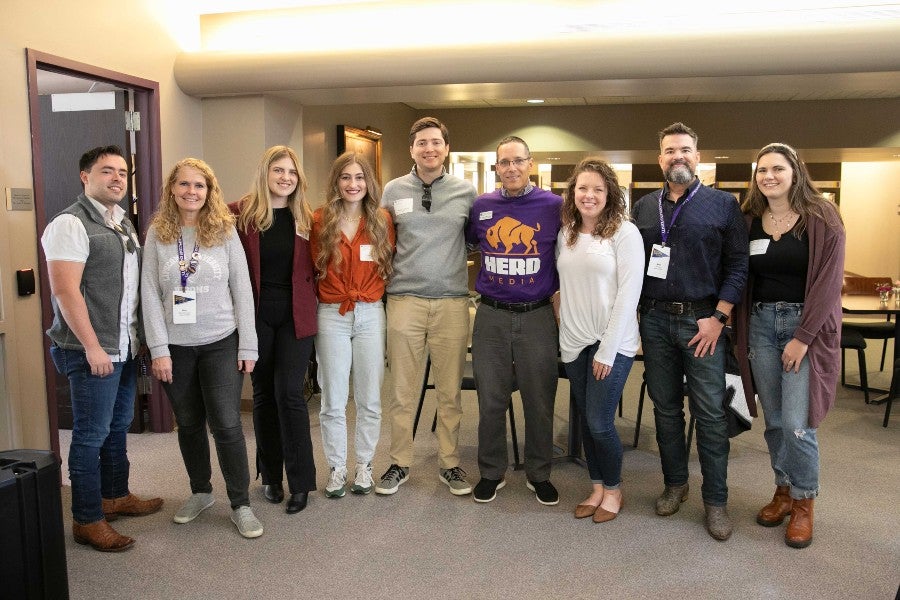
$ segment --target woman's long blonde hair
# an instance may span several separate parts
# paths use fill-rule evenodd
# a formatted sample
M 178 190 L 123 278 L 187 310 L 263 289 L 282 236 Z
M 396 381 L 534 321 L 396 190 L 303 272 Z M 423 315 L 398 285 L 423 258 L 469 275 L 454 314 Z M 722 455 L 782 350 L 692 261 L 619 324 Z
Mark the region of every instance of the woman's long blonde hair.
M 583 173 L 590 172 L 597 173 L 604 181 L 606 185 L 606 203 L 600 214 L 596 225 L 591 233 L 596 237 L 611 238 L 619 228 L 622 222 L 628 220 L 625 208 L 624 194 L 619 184 L 616 173 L 610 165 L 598 157 L 586 157 L 574 169 L 567 183 L 562 210 L 562 222 L 567 246 L 574 246 L 578 238 L 578 233 L 584 221 L 575 203 L 575 190 L 578 176 Z
M 222 192 L 212 168 L 202 160 L 195 158 L 185 158 L 174 165 L 167 179 L 157 208 L 150 225 L 154 227 L 158 239 L 163 243 L 174 243 L 181 235 L 180 217 L 173 190 L 178 178 L 179 169 L 188 168 L 198 171 L 206 180 L 207 194 L 204 206 L 200 209 L 197 226 L 197 240 L 201 246 L 210 247 L 222 244 L 229 238 L 234 227 L 235 219 L 225 203 Z
M 293 149 L 287 146 L 277 145 L 266 150 L 260 161 L 250 192 L 240 200 L 240 213 L 237 219 L 237 226 L 243 233 L 248 233 L 251 227 L 259 232 L 264 232 L 272 226 L 274 218 L 268 181 L 269 169 L 273 163 L 285 157 L 291 158 L 298 175 L 297 188 L 287 197 L 287 204 L 294 218 L 296 233 L 308 235 L 311 229 L 312 211 L 305 197 L 308 182 L 297 155 Z
M 352 152 L 345 152 L 334 161 L 329 176 L 325 202 L 322 207 L 322 226 L 318 252 L 314 260 L 319 279 L 323 278 L 328 268 L 340 271 L 341 254 L 335 251 L 340 238 L 340 220 L 343 214 L 343 201 L 340 193 L 339 182 L 343 170 L 351 164 L 357 164 L 362 170 L 366 184 L 367 192 L 362 202 L 363 212 L 365 216 L 365 230 L 373 247 L 372 256 L 382 280 L 388 281 L 392 273 L 392 258 L 393 252 L 388 232 L 388 222 L 380 205 L 381 194 L 371 166 L 363 155 Z

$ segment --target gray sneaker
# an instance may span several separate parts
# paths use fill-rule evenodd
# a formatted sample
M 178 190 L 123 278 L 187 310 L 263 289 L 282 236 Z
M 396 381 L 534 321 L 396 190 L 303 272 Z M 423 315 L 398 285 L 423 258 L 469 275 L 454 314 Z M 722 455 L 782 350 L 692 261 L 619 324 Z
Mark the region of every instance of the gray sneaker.
M 457 466 L 449 469 L 440 469 L 439 479 L 449 487 L 452 494 L 460 496 L 470 494 L 472 490 L 471 486 L 465 478 L 466 474 L 464 470 Z
M 655 508 L 657 514 L 661 516 L 668 516 L 678 512 L 681 503 L 687 499 L 690 485 L 686 484 L 679 486 L 665 486 L 664 492 L 657 498 Z
M 725 541 L 731 536 L 733 528 L 732 520 L 728 514 L 725 506 L 714 506 L 705 504 L 706 516 L 706 528 L 709 534 L 716 540 Z
M 240 506 L 232 511 L 231 519 L 242 536 L 246 538 L 255 538 L 263 535 L 263 527 L 260 521 L 258 520 L 249 506 Z
M 374 487 L 374 483 L 371 464 L 357 463 L 354 482 L 350 489 L 351 492 L 355 494 L 362 495 L 369 494 Z
M 409 468 L 400 466 L 396 464 L 392 464 L 382 476 L 379 483 L 375 488 L 375 493 L 386 495 L 391 495 L 395 493 L 400 485 L 408 480 L 409 474 Z
M 187 523 L 193 520 L 205 510 L 213 505 L 215 501 L 212 493 L 194 493 L 189 498 L 176 513 L 173 518 L 174 522 L 181 524 Z

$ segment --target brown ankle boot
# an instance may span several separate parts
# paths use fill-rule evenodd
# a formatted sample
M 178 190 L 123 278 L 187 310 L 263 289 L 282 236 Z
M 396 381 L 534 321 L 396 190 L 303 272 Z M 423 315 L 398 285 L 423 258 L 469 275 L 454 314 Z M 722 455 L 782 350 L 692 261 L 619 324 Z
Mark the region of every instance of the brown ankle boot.
M 813 512 L 814 498 L 808 498 L 800 500 L 794 500 L 791 510 L 791 516 L 786 530 L 785 539 L 787 545 L 794 548 L 804 548 L 810 545 L 813 537 Z
M 772 501 L 761 509 L 756 518 L 757 523 L 766 527 L 772 527 L 780 525 L 783 521 L 785 517 L 791 513 L 792 499 L 789 493 L 790 489 L 789 486 L 777 486 Z
M 104 518 L 102 520 L 83 525 L 73 521 L 72 529 L 74 540 L 80 544 L 89 545 L 98 551 L 107 552 L 118 552 L 126 550 L 134 544 L 134 539 L 120 534 L 113 529 Z
M 112 521 L 121 516 L 143 516 L 157 512 L 163 506 L 163 499 L 159 498 L 154 498 L 147 500 L 143 500 L 133 494 L 129 493 L 128 495 L 114 499 L 102 498 L 102 510 L 107 521 Z

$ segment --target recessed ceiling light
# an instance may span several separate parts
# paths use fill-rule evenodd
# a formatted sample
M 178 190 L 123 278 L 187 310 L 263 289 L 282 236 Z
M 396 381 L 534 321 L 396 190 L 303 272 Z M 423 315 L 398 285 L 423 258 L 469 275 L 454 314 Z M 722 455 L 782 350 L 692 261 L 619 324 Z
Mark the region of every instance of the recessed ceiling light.
M 723 155 L 721 156 L 714 156 L 715 159 L 729 159 L 730 157 L 731 156 Z
M 543 99 L 537 98 L 533 98 L 531 99 L 527 99 L 526 102 L 530 104 L 541 104 L 545 102 L 545 100 Z

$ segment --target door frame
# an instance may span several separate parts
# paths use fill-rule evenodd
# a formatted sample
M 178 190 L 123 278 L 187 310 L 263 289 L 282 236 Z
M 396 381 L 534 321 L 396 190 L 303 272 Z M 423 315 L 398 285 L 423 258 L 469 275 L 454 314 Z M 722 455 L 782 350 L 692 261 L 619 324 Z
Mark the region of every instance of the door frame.
M 42 158 L 42 145 L 37 70 L 43 70 L 101 81 L 134 91 L 135 108 L 141 115 L 141 135 L 135 136 L 134 154 L 136 163 L 133 167 L 137 173 L 134 192 L 137 197 L 139 230 L 145 233 L 160 194 L 162 175 L 161 149 L 160 95 L 158 82 L 141 78 L 38 51 L 31 48 L 25 48 L 32 147 L 32 164 L 36 227 L 39 234 L 45 229 L 48 220 L 45 211 Z M 44 344 L 44 361 L 51 448 L 59 456 L 58 416 L 56 402 L 56 387 L 53 376 L 49 346 Z M 162 405 L 161 387 L 155 381 L 150 398 L 150 411 L 151 431 L 171 431 L 173 427 L 171 411 Z M 42 327 L 45 331 L 53 321 L 46 261 L 38 236 L 36 243 L 39 257 L 38 266 L 41 287 Z

